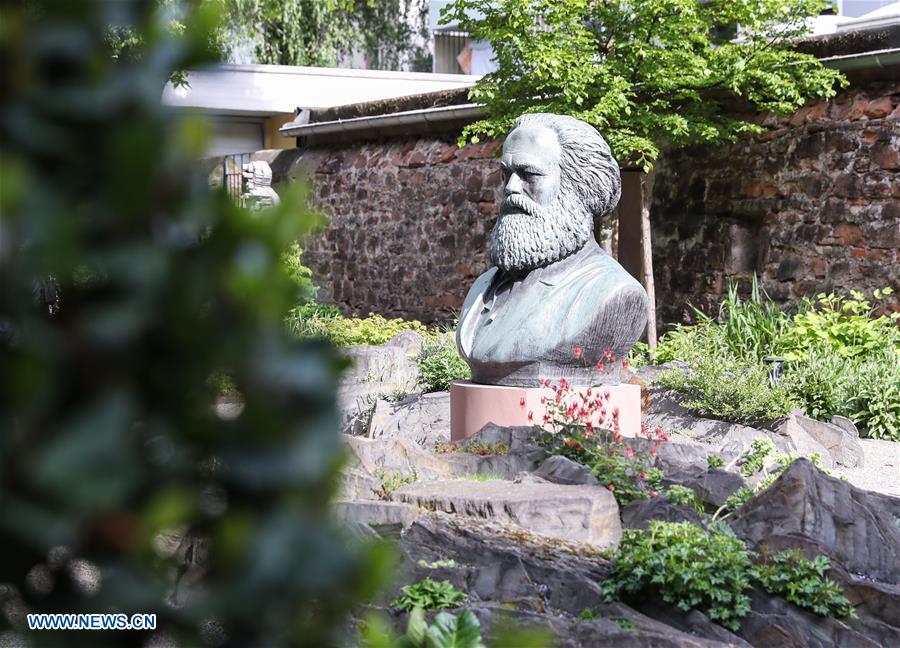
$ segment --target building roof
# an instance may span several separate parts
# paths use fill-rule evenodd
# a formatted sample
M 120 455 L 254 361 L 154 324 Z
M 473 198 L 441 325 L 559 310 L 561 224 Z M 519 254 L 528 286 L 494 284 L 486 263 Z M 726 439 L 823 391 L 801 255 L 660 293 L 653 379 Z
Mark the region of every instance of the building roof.
M 466 75 L 422 73 L 292 66 L 227 64 L 188 72 L 189 88 L 176 88 L 167 83 L 162 96 L 163 104 L 176 107 L 199 109 L 220 114 L 245 115 L 269 115 L 281 113 L 293 113 L 300 109 L 323 109 L 337 106 L 382 100 L 417 94 L 470 88 L 479 77 Z

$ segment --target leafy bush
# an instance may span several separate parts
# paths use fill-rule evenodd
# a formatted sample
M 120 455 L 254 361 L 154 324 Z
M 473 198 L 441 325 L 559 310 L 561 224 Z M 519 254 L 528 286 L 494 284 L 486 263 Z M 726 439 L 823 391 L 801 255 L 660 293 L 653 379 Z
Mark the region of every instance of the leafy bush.
M 793 318 L 769 301 L 754 279 L 749 299 L 742 299 L 732 284 L 716 320 L 696 311 L 700 322 L 694 326 L 679 326 L 663 336 L 650 361 L 659 363 L 678 360 L 691 364 L 691 377 L 669 372 L 660 381 L 686 395 L 685 406 L 699 413 L 737 421 L 754 422 L 778 419 L 796 405 L 815 418 L 826 420 L 837 414 L 848 417 L 858 426 L 862 437 L 900 439 L 900 333 L 897 323 L 898 314 L 874 316 L 880 301 L 894 292 L 888 288 L 874 291 L 874 304 L 856 290 L 847 297 L 822 293 L 813 300 L 805 299 Z M 787 359 L 782 383 L 774 388 L 766 378 L 769 371 L 763 361 L 767 355 L 782 356 Z
M 716 454 L 711 454 L 707 456 L 707 463 L 709 469 L 720 468 L 724 466 L 724 461 L 722 457 Z
M 652 353 L 653 361 L 658 364 L 674 361 L 690 362 L 695 358 L 701 356 L 710 357 L 728 355 L 727 341 L 721 328 L 712 321 L 705 321 L 694 325 L 679 325 L 662 336 L 656 349 Z
M 370 345 L 380 345 L 388 341 L 398 333 L 409 330 L 424 334 L 428 333 L 427 327 L 417 320 L 407 321 L 400 318 L 389 319 L 371 312 L 367 318 L 344 318 L 335 307 L 315 304 L 310 304 L 293 309 L 288 315 L 287 324 L 289 331 L 297 337 L 324 339 L 337 346 Z
M 651 520 L 646 530 L 625 529 L 613 562 L 611 576 L 602 585 L 607 600 L 630 600 L 653 594 L 685 611 L 698 608 L 714 621 L 733 630 L 737 629 L 741 619 L 750 609 L 750 598 L 745 592 L 750 588 L 751 555 L 742 541 L 722 525 L 708 531 L 687 522 L 673 523 Z
M 799 607 L 807 609 L 822 616 L 843 617 L 855 617 L 856 613 L 839 584 L 824 575 L 830 568 L 830 563 L 827 557 L 819 554 L 810 560 L 803 557 L 797 550 L 779 552 L 772 555 L 763 554 L 753 570 L 753 579 L 769 593 L 781 596 Z
M 445 612 L 437 614 L 430 625 L 426 622 L 425 611 L 421 608 L 414 608 L 410 611 L 406 634 L 398 638 L 389 630 L 385 622 L 379 617 L 370 617 L 363 628 L 362 641 L 363 648 L 484 648 L 481 636 L 480 623 L 476 615 L 467 609 L 461 611 L 458 616 Z M 531 640 L 528 645 L 543 646 L 542 643 L 535 644 Z
M 414 466 L 409 472 L 376 470 L 375 476 L 381 483 L 380 496 L 384 499 L 389 499 L 394 491 L 402 487 L 413 483 L 418 480 L 418 473 Z
M 628 354 L 626 359 L 628 364 L 632 369 L 636 370 L 651 363 L 653 360 L 653 355 L 648 344 L 643 342 L 636 342 Z
M 448 581 L 436 581 L 430 578 L 425 578 L 415 583 L 401 588 L 400 595 L 391 603 L 393 607 L 408 611 L 418 607 L 424 610 L 440 610 L 455 607 L 459 604 L 466 601 L 468 597 L 465 593 L 458 590 Z
M 449 334 L 443 334 L 428 337 L 417 362 L 420 372 L 420 382 L 424 387 L 426 393 L 449 390 L 450 384 L 456 380 L 467 380 L 472 376 L 469 366 L 459 355 L 454 336 Z
M 666 489 L 666 498 L 674 504 L 678 505 L 691 507 L 699 513 L 703 513 L 704 509 L 703 504 L 693 489 L 685 486 L 676 484 L 671 486 Z
M 871 355 L 865 360 L 857 365 L 851 375 L 848 388 L 849 396 L 848 400 L 849 410 L 845 415 L 858 425 L 862 436 L 900 441 L 900 352 L 885 349 L 880 353 Z
M 158 637 L 191 647 L 209 642 L 205 619 L 221 620 L 228 645 L 336 645 L 350 609 L 370 598 L 386 570 L 384 549 L 359 545 L 333 520 L 328 508 L 344 453 L 339 442 L 335 396 L 341 361 L 331 347 L 289 338 L 281 323 L 297 293 L 279 260 L 292 242 L 303 238 L 315 221 L 298 189 L 284 191 L 281 206 L 253 214 L 233 204 L 224 191 L 210 191 L 198 158 L 205 153 L 207 129 L 203 120 L 161 109 L 160 96 L 172 71 L 214 63 L 209 48 L 218 8 L 211 3 L 182 3 L 188 28 L 174 37 L 161 27 L 172 3 L 119 0 L 115 3 L 30 1 L 4 4 L 2 38 L 7 82 L 0 114 L 3 151 L 0 161 L 2 228 L 0 310 L 0 476 L 3 607 L 37 613 L 112 612 L 157 614 Z M 155 549 L 162 533 L 183 535 L 186 548 L 197 538 L 209 538 L 210 577 L 203 584 L 203 595 L 165 600 L 182 559 L 163 557 Z M 112 646 L 154 643 L 145 634 L 59 632 L 44 638 L 28 631 L 22 613 L 5 615 L 1 643 Z M 245 402 L 240 417 L 226 419 L 212 413 L 218 375 L 228 375 Z M 108 19 L 133 30 L 142 56 L 116 60 L 104 37 Z M 97 586 L 86 589 L 69 575 L 78 563 L 98 572 Z M 45 587 L 29 587 L 34 568 L 50 574 Z M 34 295 L 37 281 L 45 286 L 43 298 Z M 50 547 L 64 548 L 50 563 Z
M 749 477 L 764 468 L 765 460 L 774 449 L 774 445 L 771 440 L 763 438 L 756 438 L 751 442 L 751 447 L 745 454 L 740 471 L 745 477 Z
M 831 349 L 844 358 L 865 357 L 890 345 L 896 347 L 900 341 L 896 320 L 899 315 L 872 317 L 878 306 L 867 301 L 861 292 L 852 290 L 849 298 L 831 293 L 821 293 L 814 299 L 804 299 L 799 312 L 794 317 L 779 343 L 787 360 L 797 360 L 813 349 Z M 876 302 L 893 293 L 892 288 L 874 290 Z
M 313 280 L 312 272 L 308 267 L 303 264 L 302 253 L 302 249 L 299 242 L 294 242 L 281 258 L 289 278 L 295 284 L 297 291 L 297 299 L 300 304 L 310 303 L 315 297 L 318 289 Z
M 625 529 L 621 543 L 613 556 L 612 570 L 609 579 L 602 584 L 607 601 L 640 599 L 648 594 L 655 595 L 685 611 L 697 609 L 728 629 L 737 630 L 741 619 L 750 611 L 750 600 L 746 592 L 755 584 L 770 593 L 782 596 L 796 605 L 823 616 L 855 616 L 855 612 L 838 584 L 824 576 L 830 566 L 826 557 L 818 555 L 810 561 L 791 551 L 758 557 L 722 523 L 713 523 L 707 530 L 687 522 L 674 523 L 651 520 L 645 530 Z
M 664 373 L 658 381 L 661 385 L 674 389 L 684 396 L 682 405 L 696 412 L 727 420 L 750 423 L 774 421 L 786 415 L 796 407 L 788 389 L 782 385 L 772 385 L 765 366 L 738 359 L 729 355 L 717 356 L 702 354 L 691 357 L 691 366 L 688 372 L 675 368 Z
M 874 351 L 865 358 L 846 358 L 829 349 L 813 349 L 791 365 L 784 384 L 795 400 L 802 402 L 805 413 L 821 420 L 829 420 L 835 415 L 845 416 L 855 423 L 863 437 L 900 440 L 900 352 L 888 347 Z

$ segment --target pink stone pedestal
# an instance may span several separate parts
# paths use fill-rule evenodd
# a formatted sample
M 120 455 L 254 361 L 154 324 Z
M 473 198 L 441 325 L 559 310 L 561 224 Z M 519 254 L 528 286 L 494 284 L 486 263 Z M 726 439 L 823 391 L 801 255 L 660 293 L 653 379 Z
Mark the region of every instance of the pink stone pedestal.
M 551 402 L 556 394 L 548 387 L 526 388 L 478 384 L 467 381 L 456 381 L 450 386 L 451 404 L 451 441 L 458 441 L 473 435 L 489 422 L 501 426 L 517 426 L 540 425 L 547 408 L 541 401 L 542 397 Z M 609 399 L 603 396 L 607 412 L 618 411 L 619 432 L 624 436 L 635 437 L 639 435 L 641 427 L 640 386 L 632 384 L 593 387 L 592 392 L 595 397 L 609 391 Z M 575 396 L 588 388 L 572 388 L 569 393 Z

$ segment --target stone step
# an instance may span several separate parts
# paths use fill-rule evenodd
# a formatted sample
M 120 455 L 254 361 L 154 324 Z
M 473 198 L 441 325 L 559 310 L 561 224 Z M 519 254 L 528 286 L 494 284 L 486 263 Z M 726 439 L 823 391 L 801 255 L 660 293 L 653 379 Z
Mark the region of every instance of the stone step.
M 415 505 L 431 510 L 464 515 L 514 524 L 543 536 L 588 543 L 602 547 L 617 546 L 622 534 L 617 503 L 610 491 L 594 486 L 580 486 L 545 483 L 520 483 L 502 480 L 477 481 L 458 479 L 419 482 L 402 487 L 393 493 L 393 500 Z

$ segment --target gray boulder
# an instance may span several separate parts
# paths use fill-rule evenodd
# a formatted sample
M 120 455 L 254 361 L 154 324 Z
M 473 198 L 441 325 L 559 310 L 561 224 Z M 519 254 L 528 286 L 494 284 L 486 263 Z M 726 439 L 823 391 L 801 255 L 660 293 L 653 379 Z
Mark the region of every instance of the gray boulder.
M 398 502 L 380 501 L 339 501 L 334 502 L 333 508 L 336 517 L 340 520 L 350 523 L 360 523 L 368 525 L 378 532 L 382 532 L 387 527 L 397 527 L 397 531 L 408 528 L 416 518 L 419 513 L 416 507 Z
M 410 440 L 399 438 L 391 438 L 369 439 L 344 435 L 343 440 L 351 452 L 350 460 L 344 470 L 356 470 L 376 478 L 383 473 L 396 472 L 403 474 L 416 474 L 420 479 L 435 479 L 449 477 L 455 474 L 455 469 L 449 463 L 426 451 Z
M 684 449 L 685 461 L 694 463 L 711 452 L 719 454 L 728 460 L 740 454 L 749 447 L 755 438 L 769 438 L 779 451 L 786 453 L 798 453 L 798 447 L 789 436 L 763 428 L 698 416 L 679 404 L 679 396 L 675 391 L 654 387 L 649 390 L 651 395 L 651 404 L 649 409 L 643 416 L 643 422 L 650 428 L 659 427 L 668 432 L 689 438 L 702 448 Z M 817 447 L 821 452 L 825 447 Z
M 554 455 L 546 459 L 533 474 L 553 483 L 568 485 L 585 485 L 598 486 L 597 478 L 590 468 L 559 455 Z
M 406 331 L 400 333 L 384 345 L 364 345 L 345 347 L 341 353 L 351 361 L 351 366 L 343 375 L 338 390 L 338 406 L 341 413 L 342 432 L 350 434 L 367 434 L 369 425 L 376 402 L 383 396 L 399 392 L 416 392 L 420 374 L 415 359 L 421 349 L 422 336 L 412 331 Z
M 669 522 L 689 522 L 699 525 L 703 524 L 704 518 L 692 508 L 687 506 L 677 505 L 671 502 L 664 496 L 657 496 L 649 499 L 633 501 L 624 506 L 621 513 L 622 523 L 625 528 L 638 529 L 646 529 L 650 520 L 657 520 Z
M 705 638 L 693 632 L 684 632 L 648 617 L 621 603 L 599 605 L 592 609 L 597 618 L 590 620 L 581 620 L 531 611 L 514 610 L 494 604 L 477 604 L 470 607 L 481 623 L 484 637 L 489 641 L 495 639 L 499 627 L 532 628 L 552 633 L 554 648 L 606 648 L 612 646 L 619 648 L 724 648 L 729 647 L 750 648 L 748 644 L 720 627 L 719 633 L 733 638 L 727 641 Z M 708 621 L 708 627 L 715 627 L 712 623 Z
M 373 438 L 384 437 L 400 437 L 412 440 L 421 446 L 431 449 L 438 443 L 450 442 L 450 401 L 449 392 L 436 392 L 410 398 L 397 403 L 391 403 L 380 399 L 374 409 L 369 428 L 369 436 Z
M 848 572 L 893 585 L 900 585 L 900 531 L 886 505 L 882 502 L 883 496 L 877 498 L 845 481 L 825 475 L 808 460 L 800 459 L 791 464 L 771 486 L 758 494 L 739 509 L 731 523 L 732 528 L 741 537 L 756 546 L 774 546 L 781 541 L 795 546 L 800 540 L 830 557 Z
M 611 492 L 591 486 L 569 486 L 545 483 L 515 483 L 503 480 L 476 481 L 462 480 L 419 482 L 398 489 L 393 495 L 394 499 L 434 510 L 515 524 L 538 535 L 584 542 L 603 547 L 616 546 L 621 538 L 621 526 L 618 507 Z
M 717 468 L 712 469 L 700 468 L 685 468 L 668 472 L 663 480 L 665 486 L 676 484 L 691 488 L 699 497 L 703 503 L 715 509 L 719 508 L 726 503 L 727 498 L 739 489 L 747 485 L 746 480 L 739 474 Z
M 453 560 L 466 570 L 467 583 L 464 589 L 481 600 L 505 603 L 530 601 L 527 607 L 535 610 L 546 606 L 576 615 L 585 609 L 604 604 L 601 584 L 607 573 L 607 562 L 599 556 L 596 546 L 540 536 L 514 525 L 476 518 L 430 512 L 422 515 L 403 533 L 399 544 L 405 566 L 417 565 L 419 561 Z
M 840 620 L 820 616 L 799 608 L 783 599 L 755 590 L 751 596 L 752 611 L 742 620 L 739 634 L 753 645 L 777 648 L 793 648 L 797 646 L 816 648 L 838 648 L 849 646 L 864 648 L 879 648 L 891 645 L 898 645 L 900 634 L 887 627 L 879 628 L 865 627 L 857 622 Z
M 807 439 L 811 439 L 817 446 L 821 446 L 834 463 L 848 467 L 862 466 L 864 462 L 863 450 L 859 440 L 859 434 L 854 424 L 850 420 L 843 417 L 834 417 L 839 423 L 829 423 L 813 419 L 793 412 L 788 418 L 784 420 L 779 428 L 779 432 L 795 438 L 795 442 L 802 451 L 801 445 L 809 443 Z M 812 453 L 802 452 L 807 455 Z

